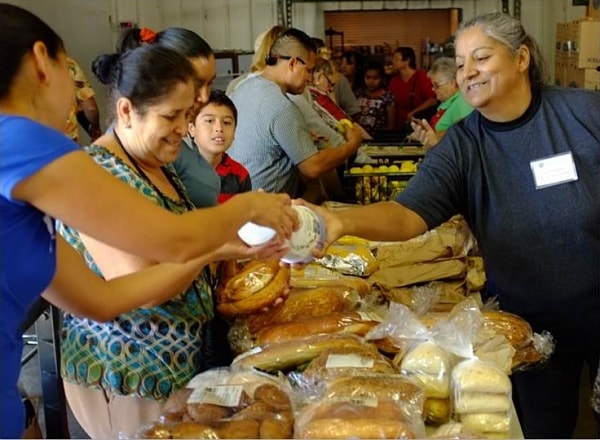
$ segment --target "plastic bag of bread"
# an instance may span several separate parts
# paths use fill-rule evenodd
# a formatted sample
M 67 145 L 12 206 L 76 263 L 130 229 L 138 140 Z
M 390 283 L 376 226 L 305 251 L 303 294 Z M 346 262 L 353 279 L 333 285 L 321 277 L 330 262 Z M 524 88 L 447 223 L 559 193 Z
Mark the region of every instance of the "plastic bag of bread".
M 289 286 L 290 274 L 290 268 L 280 266 L 278 260 L 265 262 L 251 261 L 238 273 L 227 280 L 223 280 L 216 293 L 217 297 L 217 311 L 226 316 L 246 315 L 258 312 L 272 305 L 285 294 Z
M 363 336 L 380 322 L 381 318 L 374 313 L 370 313 L 357 311 L 344 311 L 342 312 L 334 312 L 321 316 L 315 316 L 297 319 L 289 322 L 271 325 L 260 330 L 256 336 L 256 345 L 262 345 L 270 343 L 281 342 L 299 337 L 307 336 L 322 333 L 344 333 L 355 334 L 359 336 Z
M 272 326 L 287 323 L 301 319 L 307 319 L 324 316 L 337 312 L 356 310 L 359 306 L 361 298 L 355 290 L 340 286 L 333 287 L 322 287 L 306 289 L 294 288 L 283 303 L 265 312 L 238 317 L 230 328 L 228 339 L 233 351 L 239 354 L 246 352 L 257 346 L 256 337 L 261 330 Z M 301 331 L 297 329 L 291 331 Z
M 258 346 L 251 350 L 237 356 L 232 363 L 232 367 L 254 368 L 265 371 L 281 371 L 285 372 L 309 362 L 316 357 L 324 350 L 336 347 L 355 348 L 359 349 L 367 343 L 363 338 L 350 334 L 337 334 L 320 334 L 303 337 L 295 338 L 291 340 Z
M 469 430 L 485 436 L 489 433 L 507 435 L 510 430 L 511 423 L 512 393 L 511 383 L 507 375 L 492 363 L 473 358 L 461 362 L 455 366 L 452 373 L 453 407 L 459 421 Z
M 139 432 L 140 438 L 292 438 L 294 400 L 291 386 L 287 380 L 249 369 L 238 369 L 220 368 L 199 373 L 185 387 L 172 394 L 165 404 L 160 420 L 149 426 L 142 427 Z
M 406 413 L 402 402 L 390 400 L 367 400 L 363 401 L 340 401 L 336 402 L 324 401 L 312 403 L 301 409 L 297 416 L 295 426 L 295 438 L 322 439 L 345 439 L 349 438 L 368 439 L 408 439 L 424 437 L 424 428 L 421 423 Z
M 262 329 L 269 326 L 293 321 L 299 318 L 303 319 L 316 316 L 323 316 L 333 312 L 355 310 L 358 308 L 361 298 L 355 290 L 340 286 L 322 287 L 307 289 L 293 289 L 284 303 L 277 307 L 271 309 L 265 313 L 246 316 L 241 321 L 247 326 L 248 330 L 251 334 L 255 335 Z
M 389 359 L 382 355 L 375 346 L 370 344 L 361 349 L 351 348 L 332 348 L 324 351 L 311 361 L 302 373 L 303 380 L 309 383 L 317 383 L 325 381 L 329 381 L 335 378 L 351 376 L 377 374 L 397 374 L 398 370 L 394 367 Z
M 402 402 L 410 409 L 410 413 L 417 416 L 422 420 L 422 414 L 425 397 L 421 387 L 411 379 L 399 374 L 364 374 L 366 375 L 339 377 L 332 379 L 325 384 L 325 388 L 320 399 L 327 401 L 388 401 L 386 400 Z

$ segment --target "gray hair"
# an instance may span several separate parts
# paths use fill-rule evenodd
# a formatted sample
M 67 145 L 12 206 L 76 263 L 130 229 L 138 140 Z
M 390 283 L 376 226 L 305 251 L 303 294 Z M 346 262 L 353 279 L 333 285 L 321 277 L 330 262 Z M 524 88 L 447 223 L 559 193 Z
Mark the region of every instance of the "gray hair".
M 492 12 L 476 16 L 462 23 L 456 34 L 456 42 L 463 31 L 473 27 L 479 27 L 486 35 L 507 47 L 512 53 L 516 55 L 521 45 L 525 45 L 529 49 L 530 55 L 530 61 L 528 73 L 532 88 L 538 88 L 545 84 L 547 79 L 546 77 L 545 64 L 538 45 L 535 41 L 525 30 L 520 21 L 506 14 L 499 12 Z
M 428 72 L 429 76 L 435 75 L 439 75 L 446 81 L 455 80 L 456 78 L 457 67 L 454 59 L 449 57 L 440 57 L 433 62 Z

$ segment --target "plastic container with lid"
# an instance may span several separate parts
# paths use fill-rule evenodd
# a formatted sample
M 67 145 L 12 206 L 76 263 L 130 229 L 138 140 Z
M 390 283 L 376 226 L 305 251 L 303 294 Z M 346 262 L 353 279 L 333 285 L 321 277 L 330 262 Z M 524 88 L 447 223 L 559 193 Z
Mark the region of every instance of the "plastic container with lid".
M 291 250 L 281 260 L 287 263 L 307 263 L 313 259 L 312 250 L 317 246 L 323 243 L 325 236 L 325 228 L 322 219 L 316 212 L 309 208 L 304 206 L 294 205 L 293 207 L 296 211 L 298 216 L 299 224 L 298 230 L 294 231 L 287 244 Z M 238 235 L 244 242 L 250 246 L 259 246 L 265 244 L 275 236 L 276 232 L 271 228 L 262 226 L 248 222 L 238 231 Z

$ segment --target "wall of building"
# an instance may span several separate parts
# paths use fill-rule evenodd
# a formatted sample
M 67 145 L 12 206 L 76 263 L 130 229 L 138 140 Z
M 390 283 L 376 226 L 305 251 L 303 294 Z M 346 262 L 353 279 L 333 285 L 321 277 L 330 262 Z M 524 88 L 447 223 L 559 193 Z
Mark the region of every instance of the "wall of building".
M 128 22 L 156 29 L 172 26 L 187 27 L 199 33 L 216 49 L 229 49 L 252 50 L 254 40 L 262 31 L 278 22 L 278 0 L 9 0 L 9 2 L 29 9 L 50 24 L 64 39 L 68 50 L 80 63 L 88 74 L 91 61 L 99 54 L 112 51 L 120 31 L 119 23 Z M 305 31 L 310 35 L 324 38 L 324 11 L 340 10 L 462 8 L 464 19 L 485 11 L 502 10 L 502 0 L 430 0 L 374 1 L 359 1 L 296 2 L 292 4 L 292 25 Z M 573 7 L 571 0 L 522 0 L 521 19 L 528 32 L 539 42 L 549 67 L 554 65 L 554 36 L 556 23 L 568 21 L 585 16 L 585 6 Z M 90 78 L 98 93 L 98 99 L 103 106 L 105 99 L 103 87 Z M 512 13 L 513 1 L 510 5 Z

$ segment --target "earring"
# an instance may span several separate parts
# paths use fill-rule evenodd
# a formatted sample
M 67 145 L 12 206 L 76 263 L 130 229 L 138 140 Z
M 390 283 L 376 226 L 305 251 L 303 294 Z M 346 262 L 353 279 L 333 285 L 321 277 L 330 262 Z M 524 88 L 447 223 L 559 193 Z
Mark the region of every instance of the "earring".
M 125 124 L 125 128 L 128 129 L 132 128 L 131 127 L 131 123 L 129 122 L 128 122 Z

